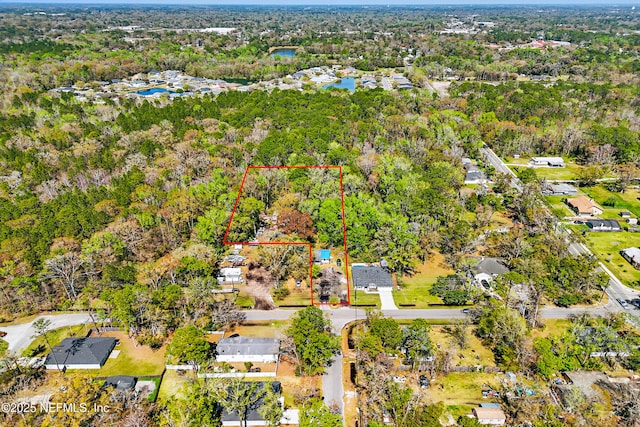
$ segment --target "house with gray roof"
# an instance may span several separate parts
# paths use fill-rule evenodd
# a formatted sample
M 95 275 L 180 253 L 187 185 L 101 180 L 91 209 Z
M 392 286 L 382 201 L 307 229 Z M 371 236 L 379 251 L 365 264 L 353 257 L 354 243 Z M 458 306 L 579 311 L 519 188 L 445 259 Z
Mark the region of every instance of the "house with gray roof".
M 104 385 L 104 387 L 114 387 L 115 390 L 123 393 L 128 391 L 133 390 L 137 382 L 137 378 L 132 376 L 119 375 L 117 376 L 111 376 L 106 378 Z
M 236 336 L 237 337 L 221 338 L 216 347 L 217 356 L 216 358 L 217 362 L 225 362 L 232 363 L 241 362 L 264 363 L 274 363 L 278 361 L 280 344 L 279 338 L 254 338 L 250 337 Z
M 563 183 L 557 184 L 549 184 L 542 190 L 543 194 L 548 195 L 559 195 L 572 196 L 577 194 L 578 190 L 573 186 L 569 184 Z
M 87 337 L 85 338 L 65 338 L 60 345 L 54 347 L 45 360 L 45 365 L 46 369 L 85 369 L 99 369 L 105 364 L 116 344 L 116 339 L 111 337 Z
M 636 247 L 632 247 L 621 250 L 620 253 L 624 259 L 628 261 L 633 267 L 640 270 L 640 249 Z
M 361 290 L 376 290 L 380 288 L 392 288 L 393 285 L 391 275 L 386 269 L 376 266 L 352 266 L 352 280 L 354 285 L 354 289 Z
M 618 221 L 611 219 L 591 219 L 584 222 L 592 231 L 605 231 L 618 232 L 622 230 L 622 229 Z
M 475 281 L 478 285 L 482 285 L 487 288 L 494 278 L 510 271 L 500 258 L 482 257 L 476 267 L 476 273 L 474 277 Z

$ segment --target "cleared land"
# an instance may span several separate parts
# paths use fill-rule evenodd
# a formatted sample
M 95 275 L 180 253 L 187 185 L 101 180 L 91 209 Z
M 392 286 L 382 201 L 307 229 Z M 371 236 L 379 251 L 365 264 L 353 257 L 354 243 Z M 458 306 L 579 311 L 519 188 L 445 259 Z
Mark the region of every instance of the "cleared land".
M 409 276 L 402 276 L 399 280 L 399 288 L 401 289 L 393 294 L 396 305 L 400 308 L 404 306 L 408 308 L 428 308 L 432 305 L 437 305 L 442 304 L 440 298 L 430 295 L 429 290 L 438 277 L 452 274 L 455 272 L 447 266 L 443 255 L 437 253 L 424 263 L 416 267 L 416 274 Z
M 624 284 L 638 286 L 640 283 L 640 270 L 636 269 L 623 258 L 619 253 L 621 249 L 640 245 L 640 233 L 622 232 L 605 232 L 599 233 L 593 232 L 591 233 L 584 233 L 584 240 L 597 256 Z

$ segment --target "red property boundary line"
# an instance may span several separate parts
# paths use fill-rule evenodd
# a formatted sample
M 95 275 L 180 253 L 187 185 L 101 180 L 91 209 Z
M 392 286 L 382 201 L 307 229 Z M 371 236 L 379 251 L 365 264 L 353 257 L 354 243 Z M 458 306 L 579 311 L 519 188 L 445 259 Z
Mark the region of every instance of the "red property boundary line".
M 349 263 L 347 247 L 347 238 L 344 197 L 343 178 L 342 166 L 331 166 L 325 165 L 323 166 L 247 166 L 244 173 L 240 187 L 222 243 L 225 245 L 234 245 L 238 244 L 243 245 L 299 245 L 308 246 L 309 252 L 309 276 L 311 299 L 311 304 L 315 306 L 313 291 L 313 251 L 312 244 L 307 242 L 229 242 L 227 239 L 233 219 L 237 209 L 242 192 L 248 173 L 252 169 L 339 169 L 339 179 L 342 215 L 343 237 L 343 246 L 345 257 L 345 268 L 347 284 L 347 304 L 350 305 L 351 301 L 350 295 L 349 274 Z

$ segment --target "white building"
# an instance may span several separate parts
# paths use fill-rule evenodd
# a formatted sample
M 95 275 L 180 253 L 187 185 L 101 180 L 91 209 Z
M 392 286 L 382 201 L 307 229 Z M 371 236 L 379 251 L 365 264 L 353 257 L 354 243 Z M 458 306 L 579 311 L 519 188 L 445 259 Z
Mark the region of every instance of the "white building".
M 223 362 L 234 363 L 241 362 L 264 363 L 277 363 L 279 355 L 280 340 L 276 338 L 253 338 L 238 336 L 230 338 L 222 338 L 218 343 L 216 349 L 217 353 L 216 362 Z
M 242 270 L 239 268 L 235 268 L 228 267 L 220 269 L 220 275 L 217 279 L 219 284 L 240 284 L 244 282 L 242 275 Z

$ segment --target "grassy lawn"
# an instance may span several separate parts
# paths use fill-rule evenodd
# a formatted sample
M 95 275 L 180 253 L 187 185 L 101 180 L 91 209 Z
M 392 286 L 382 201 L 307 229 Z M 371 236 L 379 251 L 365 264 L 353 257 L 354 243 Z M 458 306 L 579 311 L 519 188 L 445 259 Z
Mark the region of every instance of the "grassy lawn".
M 47 337 L 49 342 L 52 347 L 59 345 L 63 339 L 70 337 L 85 337 L 88 332 L 87 325 L 75 325 L 77 326 L 65 327 L 52 330 L 47 333 Z M 22 355 L 28 357 L 33 357 L 42 356 L 49 353 L 49 349 L 46 344 L 45 340 L 43 336 L 38 336 L 22 353 Z
M 615 199 L 615 205 L 611 207 L 603 206 L 605 213 L 604 217 L 612 217 L 605 215 L 610 212 L 614 218 L 620 218 L 617 214 L 621 211 L 629 211 L 636 217 L 640 217 L 640 191 L 637 189 L 629 189 L 624 192 L 626 193 L 615 193 L 608 190 L 603 186 L 599 185 L 593 187 L 583 188 L 582 191 L 601 205 L 608 199 Z
M 237 305 L 241 307 L 252 307 L 255 305 L 255 301 L 253 297 L 247 294 L 243 291 L 240 291 L 237 296 L 236 300 L 235 301 L 236 305 Z
M 442 304 L 440 298 L 430 295 L 428 291 L 438 277 L 454 273 L 454 271 L 447 266 L 441 254 L 436 254 L 425 263 L 417 267 L 416 272 L 413 276 L 402 276 L 399 280 L 399 291 L 393 293 L 396 305 L 401 308 L 400 304 L 414 304 L 416 305 L 408 308 L 428 308 L 433 304 Z
M 626 285 L 630 285 L 634 282 L 640 281 L 640 270 L 636 269 L 623 259 L 619 251 L 626 248 L 640 245 L 640 234 L 627 232 L 606 232 L 598 233 L 594 232 L 592 233 L 585 233 L 584 238 L 588 245 L 605 265 Z
M 167 370 L 164 375 L 162 383 L 161 383 L 157 398 L 162 401 L 172 400 L 182 396 L 181 391 L 184 385 L 188 382 L 189 378 L 185 375 L 180 375 L 175 371 L 171 370 Z M 190 373 L 186 375 L 191 375 Z
M 544 328 L 540 329 L 540 328 L 532 330 L 532 338 L 537 338 L 539 337 L 544 338 L 552 336 L 559 336 L 560 334 L 568 329 L 571 323 L 569 319 L 544 319 Z
M 288 325 L 288 321 L 277 321 L 257 321 L 245 322 L 241 325 L 229 330 L 224 336 L 229 336 L 233 334 L 238 334 L 247 337 L 256 337 L 275 338 L 281 336 Z
M 376 293 L 366 293 L 363 291 L 358 290 L 353 293 L 351 298 L 352 305 L 368 305 L 372 304 L 375 305 L 375 308 L 380 308 L 381 303 L 380 302 L 380 296 Z M 394 299 L 396 298 L 397 292 L 394 292 Z M 398 302 L 396 299 L 396 305 Z
M 553 211 L 562 211 L 565 217 L 574 217 L 575 213 L 570 209 L 564 201 L 568 196 L 544 196 L 547 203 Z
M 300 288 L 296 287 L 294 279 L 291 279 L 282 284 L 291 292 L 288 296 L 280 300 L 274 299 L 276 305 L 281 306 L 302 305 L 307 306 L 311 305 L 311 295 L 310 290 L 307 284 L 308 279 L 303 281 Z
M 429 395 L 434 402 L 443 401 L 447 408 L 454 418 L 471 412 L 472 408 L 477 406 L 481 403 L 485 403 L 494 401 L 494 399 L 484 399 L 481 392 L 488 384 L 492 387 L 497 387 L 499 382 L 496 378 L 496 374 L 477 372 L 463 373 L 450 373 L 444 376 L 439 376 L 433 381 L 429 390 Z
M 113 351 L 120 351 L 117 357 L 108 359 L 104 366 L 98 370 L 73 370 L 68 372 L 73 372 L 84 373 L 88 375 L 101 376 L 126 375 L 141 377 L 161 374 L 164 369 L 165 361 L 165 352 L 166 348 L 164 346 L 157 350 L 154 350 L 147 346 L 139 345 L 136 347 L 133 340 L 128 337 L 126 333 L 120 332 L 110 332 L 101 335 L 105 337 L 113 337 L 119 340 L 120 344 L 115 347 Z
M 489 366 L 496 366 L 495 363 L 493 353 L 483 345 L 479 338 L 474 335 L 475 327 L 470 326 L 467 331 L 468 335 L 468 346 L 463 351 L 458 347 L 453 347 L 454 354 L 452 364 L 463 366 L 474 366 L 478 365 Z M 431 327 L 430 337 L 436 345 L 440 345 L 440 349 L 448 349 L 452 342 L 452 338 L 450 334 L 446 332 L 446 327 L 438 326 Z

